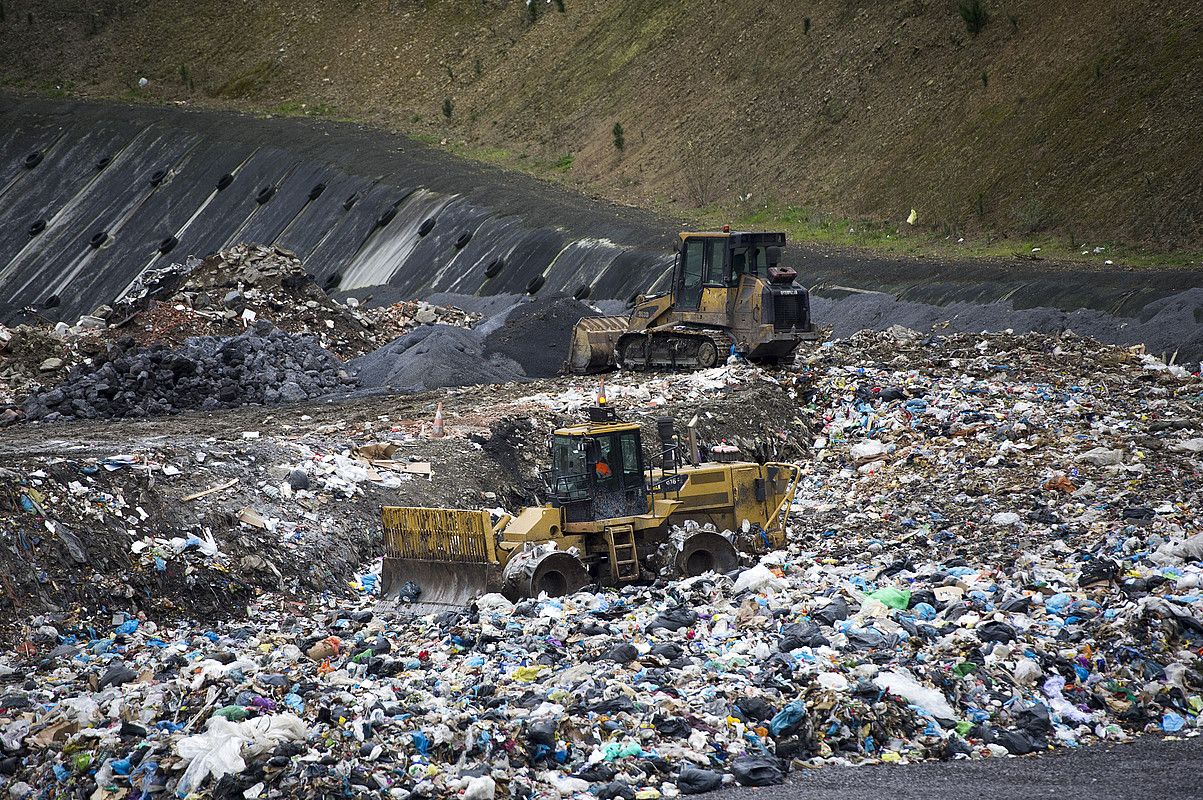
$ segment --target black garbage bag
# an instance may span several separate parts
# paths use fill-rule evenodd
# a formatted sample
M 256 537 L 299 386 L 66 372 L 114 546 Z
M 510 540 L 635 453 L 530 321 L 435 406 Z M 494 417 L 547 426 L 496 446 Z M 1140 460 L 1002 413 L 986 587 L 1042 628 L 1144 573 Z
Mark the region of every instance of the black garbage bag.
M 412 581 L 406 581 L 400 588 L 398 594 L 399 599 L 406 602 L 415 602 L 420 596 L 422 592 L 421 587 Z
M 646 627 L 646 631 L 650 632 L 660 629 L 675 631 L 693 626 L 697 622 L 699 617 L 697 613 L 684 607 L 676 607 L 665 611 L 655 617 Z
M 639 654 L 637 649 L 632 645 L 628 643 L 620 643 L 611 647 L 601 654 L 600 659 L 625 664 L 635 660 Z
M 918 589 L 912 591 L 907 607 L 912 609 L 920 603 L 925 603 L 933 608 L 939 610 L 942 606 L 931 589 Z
M 1000 730 L 992 730 L 988 743 L 998 744 L 1006 748 L 1011 755 L 1023 755 L 1035 752 L 1044 748 L 1044 744 L 1041 740 L 1022 731 Z
M 769 786 L 783 783 L 785 774 L 780 761 L 774 757 L 765 755 L 746 755 L 738 756 L 731 764 L 731 772 L 739 784 L 745 786 Z
M 663 715 L 657 715 L 653 720 L 653 725 L 656 731 L 663 736 L 673 738 L 687 738 L 692 732 L 692 726 L 682 718 L 678 717 L 670 717 Z
M 1033 737 L 1042 737 L 1053 731 L 1053 726 L 1048 708 L 1044 704 L 1036 703 L 1018 712 L 1015 716 L 1016 725 L 1019 729 Z
M 686 766 L 681 771 L 676 783 L 682 794 L 687 795 L 701 794 L 713 791 L 721 787 L 722 783 L 722 774 L 713 771 Z
M 823 636 L 819 624 L 810 618 L 805 618 L 800 621 L 783 626 L 778 647 L 781 652 L 790 652 L 801 647 L 816 647 L 828 645 L 829 641 Z
M 859 649 L 863 649 L 880 648 L 886 644 L 886 637 L 879 632 L 870 628 L 865 629 L 854 629 L 847 631 L 846 635 L 850 646 Z
M 554 748 L 556 741 L 556 721 L 548 719 L 539 719 L 533 721 L 528 724 L 526 733 L 528 741 L 533 745 L 543 745 L 550 748 Z
M 613 780 L 600 790 L 598 796 L 600 800 L 635 800 L 636 792 L 634 788 L 620 780 Z
M 1006 600 L 998 607 L 1001 611 L 1009 613 L 1025 613 L 1031 608 L 1031 601 L 1029 597 L 1025 596 L 1018 596 Z
M 763 721 L 771 719 L 776 713 L 776 709 L 763 699 L 756 697 L 741 697 L 736 700 L 735 705 L 742 715 L 745 721 Z
M 1083 587 L 1098 583 L 1115 581 L 1120 572 L 1120 566 L 1118 562 L 1107 559 L 1097 559 L 1084 565 L 1078 580 L 1078 585 Z
M 683 655 L 684 651 L 679 645 L 669 642 L 658 644 L 652 647 L 650 654 L 671 661 L 678 659 Z
M 1017 640 L 1017 634 L 1014 628 L 1010 625 L 1004 622 L 998 621 L 990 621 L 976 627 L 976 631 L 978 638 L 985 642 L 994 642 L 1005 643 Z
M 847 603 L 843 597 L 837 596 L 828 604 L 822 608 L 812 612 L 810 616 L 813 620 L 821 625 L 833 626 L 835 622 L 847 619 L 849 615 L 849 611 Z
M 954 734 L 946 740 L 941 754 L 941 758 L 946 760 L 955 758 L 958 755 L 970 756 L 973 750 L 969 743 L 960 737 Z

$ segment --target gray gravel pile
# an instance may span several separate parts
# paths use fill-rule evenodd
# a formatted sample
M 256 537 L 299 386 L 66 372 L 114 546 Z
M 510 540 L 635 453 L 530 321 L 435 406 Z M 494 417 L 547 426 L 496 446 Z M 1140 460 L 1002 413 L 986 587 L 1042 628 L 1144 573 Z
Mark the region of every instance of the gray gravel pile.
M 518 363 L 501 355 L 484 355 L 484 338 L 478 332 L 450 326 L 434 325 L 419 328 L 368 354 L 349 362 L 350 368 L 355 371 L 361 388 L 387 388 L 400 391 L 420 391 L 439 387 L 520 381 L 527 377 Z
M 350 362 L 362 388 L 386 388 L 403 391 L 419 391 L 447 386 L 459 386 L 529 380 L 557 375 L 566 359 L 573 326 L 582 317 L 598 315 L 590 307 L 571 298 L 559 296 L 539 299 L 528 303 L 499 303 L 487 309 L 489 318 L 472 330 L 442 325 L 425 326 L 402 336 L 385 346 Z
M 177 349 L 158 345 L 139 349 L 130 338 L 122 338 L 90 364 L 77 365 L 62 384 L 32 396 L 23 407 L 27 419 L 51 421 L 84 418 L 139 417 L 190 409 L 213 410 L 247 405 L 298 402 L 351 388 L 355 380 L 337 357 L 321 347 L 313 336 L 288 334 L 267 323 L 261 323 L 236 337 L 192 337 Z

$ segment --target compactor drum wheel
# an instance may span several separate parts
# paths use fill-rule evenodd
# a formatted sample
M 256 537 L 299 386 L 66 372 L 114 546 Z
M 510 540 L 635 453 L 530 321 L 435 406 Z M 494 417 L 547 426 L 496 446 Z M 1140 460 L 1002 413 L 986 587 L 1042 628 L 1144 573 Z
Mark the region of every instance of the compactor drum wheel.
M 564 551 L 552 551 L 533 558 L 516 558 L 506 567 L 503 582 L 503 595 L 514 601 L 527 597 L 537 597 L 541 594 L 554 597 L 575 593 L 590 582 L 590 577 L 583 563 L 576 557 Z
M 684 537 L 679 546 L 676 561 L 678 572 L 685 577 L 694 577 L 710 571 L 721 573 L 729 572 L 737 568 L 739 563 L 738 555 L 733 544 L 720 534 L 708 531 L 696 531 Z

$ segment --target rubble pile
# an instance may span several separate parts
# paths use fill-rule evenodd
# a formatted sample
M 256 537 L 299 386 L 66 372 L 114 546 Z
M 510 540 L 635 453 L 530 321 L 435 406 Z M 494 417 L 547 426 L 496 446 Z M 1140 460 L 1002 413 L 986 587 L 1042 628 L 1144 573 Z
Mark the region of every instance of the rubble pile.
M 293 403 L 330 394 L 353 385 L 354 380 L 335 356 L 321 347 L 313 337 L 289 334 L 273 328 L 267 321 L 259 321 L 244 334 L 233 337 L 193 337 L 176 349 L 158 345 L 139 349 L 131 338 L 122 338 L 89 365 L 77 365 L 59 386 L 33 395 L 23 407 L 27 420 L 67 420 L 75 418 L 140 417 L 188 409 L 213 410 L 251 404 Z
M 0 423 L 16 421 L 16 409 L 31 393 L 57 385 L 75 365 L 95 367 L 108 347 L 130 339 L 139 347 L 182 347 L 190 337 L 236 337 L 264 321 L 285 332 L 310 336 L 340 359 L 347 360 L 366 354 L 416 329 L 433 325 L 468 328 L 481 317 L 453 307 L 435 305 L 422 301 L 406 301 L 380 307 L 366 307 L 349 297 L 344 304 L 333 299 L 305 272 L 302 262 L 286 249 L 257 245 L 237 245 L 208 257 L 144 273 L 117 303 L 101 306 L 72 325 L 64 323 L 0 326 L 0 409 Z
M 239 244 L 178 268 L 174 274 L 156 275 L 153 281 L 127 294 L 117 305 L 118 316 L 131 319 L 125 332 L 141 344 L 180 343 L 188 337 L 234 335 L 258 320 L 266 320 L 284 331 L 314 335 L 323 347 L 346 359 L 362 355 L 421 325 L 436 323 L 468 327 L 476 318 L 455 308 L 441 308 L 416 300 L 375 308 L 361 308 L 357 300 L 339 303 L 312 279 L 299 258 L 289 251 L 275 246 Z
M 1197 511 L 1203 504 L 1203 384 L 1196 375 L 1143 354 L 1072 337 L 957 334 L 943 339 L 896 328 L 825 345 L 775 385 L 794 394 L 796 412 L 816 436 L 793 512 L 790 546 L 734 573 L 513 602 L 488 594 L 466 609 L 418 617 L 376 602 L 380 565 L 344 576 L 359 598 L 268 592 L 251 601 L 246 621 L 168 621 L 117 612 L 100 627 L 58 614 L 34 618 L 30 637 L 0 656 L 0 781 L 11 797 L 24 798 L 38 787 L 84 795 L 113 791 L 140 796 L 391 796 L 671 798 L 733 784 L 779 784 L 791 770 L 812 766 L 1022 755 L 1147 733 L 1196 736 L 1203 727 L 1203 535 Z M 690 376 L 617 379 L 614 403 L 654 414 L 664 394 L 698 392 L 702 411 L 759 371 L 737 365 Z M 573 407 L 581 390 L 547 390 L 520 400 L 545 412 Z M 343 462 L 306 459 L 304 478 L 314 482 Z

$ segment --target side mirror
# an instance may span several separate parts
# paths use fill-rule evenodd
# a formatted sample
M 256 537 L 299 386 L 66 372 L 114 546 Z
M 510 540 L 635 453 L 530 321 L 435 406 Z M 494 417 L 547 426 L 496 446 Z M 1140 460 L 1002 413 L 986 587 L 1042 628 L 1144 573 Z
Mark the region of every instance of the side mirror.
M 595 438 L 586 438 L 585 443 L 586 461 L 592 471 L 593 466 L 599 462 L 601 457 L 600 444 Z
M 783 248 L 772 246 L 766 248 L 766 256 L 767 264 L 771 267 L 780 263 Z

